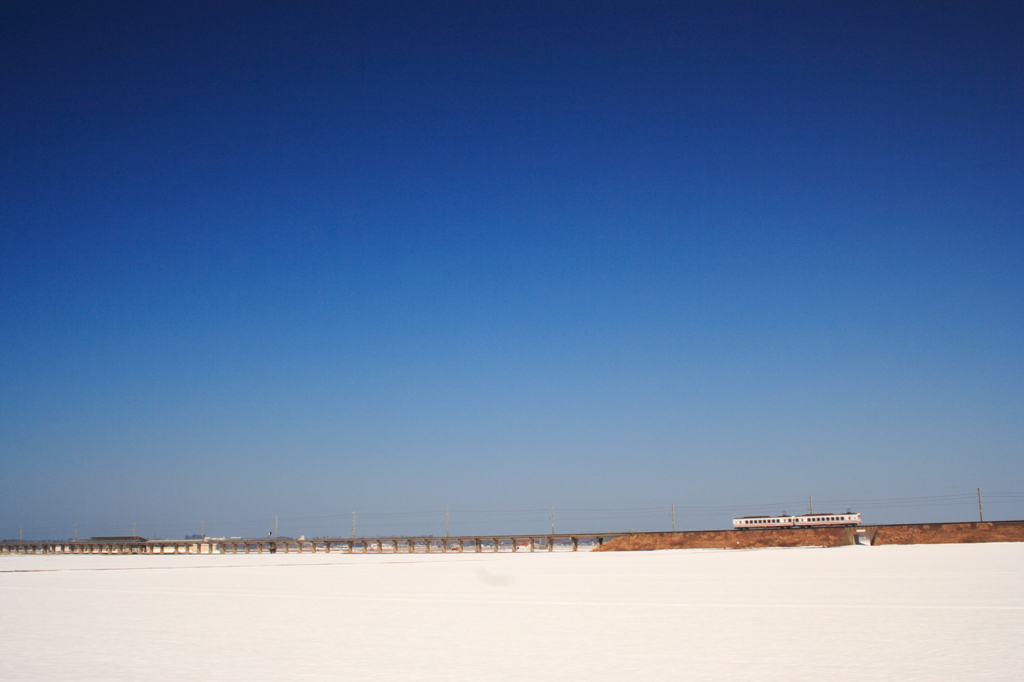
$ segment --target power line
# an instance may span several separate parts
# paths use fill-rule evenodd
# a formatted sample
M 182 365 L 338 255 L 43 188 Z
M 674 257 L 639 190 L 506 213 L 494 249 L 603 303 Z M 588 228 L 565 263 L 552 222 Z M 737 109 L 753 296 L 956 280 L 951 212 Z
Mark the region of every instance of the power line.
M 692 517 L 719 515 L 740 515 L 800 508 L 803 504 L 796 500 L 730 505 L 703 505 L 681 506 L 675 504 L 644 507 L 602 507 L 560 508 L 559 513 L 571 526 L 588 525 L 626 519 L 667 519 L 674 528 L 677 512 Z M 818 507 L 831 506 L 864 509 L 887 509 L 931 507 L 959 507 L 978 504 L 979 518 L 983 518 L 983 502 L 1000 507 L 1024 501 L 1024 492 L 1008 491 L 985 493 L 983 501 L 979 489 L 975 493 L 924 495 L 900 497 L 818 500 Z M 452 514 L 460 517 L 463 522 L 543 523 L 545 515 L 553 525 L 554 507 L 529 509 L 445 509 L 445 533 L 450 536 Z M 367 512 L 360 514 L 373 528 L 392 528 L 429 523 L 438 517 L 437 510 L 412 510 L 408 511 Z M 141 531 L 150 535 L 168 531 L 185 531 L 195 522 L 147 524 L 132 523 L 133 534 Z M 280 523 L 292 524 L 340 521 L 345 514 L 331 514 L 322 516 L 273 517 L 275 534 Z M 266 527 L 268 519 L 251 519 L 240 521 L 202 521 L 203 534 L 207 527 L 221 529 L 238 529 L 256 526 Z M 18 535 L 23 538 L 26 530 L 32 535 L 64 536 L 67 526 L 23 525 L 18 528 Z M 85 525 L 90 534 L 101 534 L 120 531 L 123 526 L 103 524 L 93 526 Z M 83 524 L 75 523 L 72 527 L 76 538 Z M 356 517 L 353 512 L 352 519 L 354 533 Z

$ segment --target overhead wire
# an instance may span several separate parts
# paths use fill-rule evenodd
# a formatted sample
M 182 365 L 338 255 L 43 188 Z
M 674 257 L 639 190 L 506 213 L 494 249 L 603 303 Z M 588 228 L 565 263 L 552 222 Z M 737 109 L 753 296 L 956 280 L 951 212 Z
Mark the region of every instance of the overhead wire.
M 736 515 L 801 508 L 807 501 L 788 500 L 736 505 L 685 505 L 638 507 L 581 507 L 555 508 L 556 519 L 564 524 L 588 522 L 666 518 L 673 509 L 677 517 L 729 514 Z M 531 509 L 447 509 L 357 512 L 357 519 L 372 528 L 394 528 L 427 523 L 438 524 L 446 515 L 457 517 L 460 523 L 477 519 L 484 521 L 546 522 L 552 510 L 548 507 Z M 978 499 L 975 493 L 949 494 L 923 496 L 850 499 L 815 499 L 815 505 L 865 509 L 933 507 L 974 505 Z M 122 533 L 132 524 L 138 533 L 158 534 L 171 531 L 180 532 L 201 526 L 194 521 L 181 523 L 78 524 L 79 530 L 90 535 Z M 201 527 L 208 529 L 239 529 L 272 524 L 276 519 L 268 518 L 239 521 L 205 521 Z M 276 522 L 287 524 L 340 521 L 351 516 L 347 513 L 313 516 L 278 517 Z M 984 504 L 1005 504 L 1024 499 L 1024 492 L 1000 491 L 983 494 Z M 70 525 L 30 525 L 21 527 L 33 534 L 64 535 L 74 526 Z

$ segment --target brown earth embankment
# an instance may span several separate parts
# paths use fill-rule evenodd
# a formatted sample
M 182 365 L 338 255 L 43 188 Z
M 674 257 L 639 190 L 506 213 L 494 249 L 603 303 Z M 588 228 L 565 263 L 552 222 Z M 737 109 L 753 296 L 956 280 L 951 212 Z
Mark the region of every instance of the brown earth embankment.
M 622 536 L 608 542 L 595 551 L 635 551 L 690 548 L 741 549 L 768 547 L 831 547 L 854 544 L 858 529 L 871 537 L 871 544 L 930 544 L 996 542 L 1024 542 L 1024 521 L 1001 521 L 994 522 L 884 525 L 886 526 L 863 526 L 856 528 L 831 528 L 725 531 L 694 531 L 671 533 L 647 533 Z

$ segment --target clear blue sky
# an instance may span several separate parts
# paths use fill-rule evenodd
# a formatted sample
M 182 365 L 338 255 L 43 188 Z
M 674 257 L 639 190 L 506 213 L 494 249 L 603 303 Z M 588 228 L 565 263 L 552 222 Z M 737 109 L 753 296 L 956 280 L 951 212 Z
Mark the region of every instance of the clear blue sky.
M 1024 56 L 1024 12 L 1020 4 L 864 3 L 11 3 L 0 14 L 0 537 L 67 537 L 76 521 L 83 535 L 131 531 L 170 538 L 189 532 L 262 536 L 278 515 L 281 534 L 346 534 L 355 509 L 365 532 L 444 532 L 444 507 L 452 508 L 452 532 L 543 531 L 553 504 L 560 529 L 667 529 L 673 502 L 679 528 L 725 527 L 738 512 L 803 512 L 809 494 L 836 509 L 850 503 L 871 522 L 977 519 L 973 492 L 1017 494 L 985 503 L 989 518 L 1024 518 Z

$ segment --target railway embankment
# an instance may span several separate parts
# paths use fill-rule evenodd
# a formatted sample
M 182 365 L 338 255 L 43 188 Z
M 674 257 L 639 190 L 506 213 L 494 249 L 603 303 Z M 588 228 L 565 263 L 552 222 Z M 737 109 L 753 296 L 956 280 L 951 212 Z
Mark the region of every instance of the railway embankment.
M 694 531 L 624 535 L 606 543 L 594 551 L 644 551 L 666 549 L 706 548 L 711 549 L 743 549 L 769 547 L 831 547 L 855 544 L 857 534 L 868 535 L 872 545 L 939 544 L 997 542 L 1024 542 L 1024 521 L 997 521 L 991 522 L 874 525 L 864 525 L 853 528 L 819 528 L 752 530 Z

